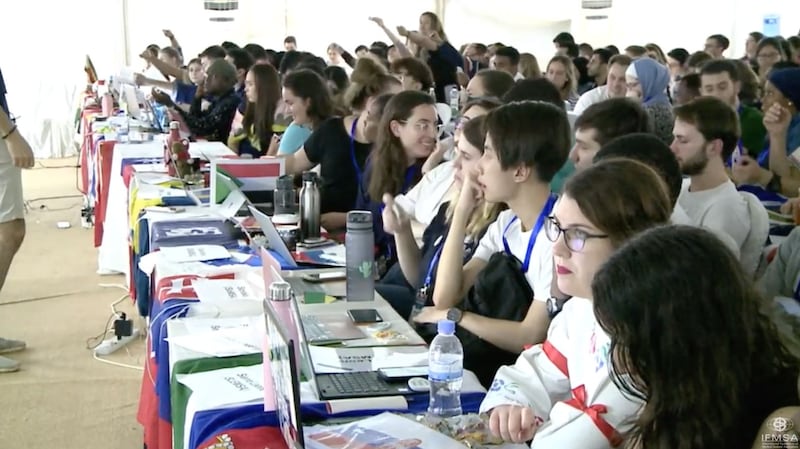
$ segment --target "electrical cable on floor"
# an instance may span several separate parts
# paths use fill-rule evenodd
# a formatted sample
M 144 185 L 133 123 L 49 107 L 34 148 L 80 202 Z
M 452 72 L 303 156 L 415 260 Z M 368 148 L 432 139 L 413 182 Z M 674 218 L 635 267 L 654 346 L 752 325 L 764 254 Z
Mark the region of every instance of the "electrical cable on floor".
M 69 296 L 83 294 L 92 293 L 92 290 L 85 290 L 81 291 L 78 291 L 62 293 L 37 297 L 23 299 L 19 300 L 0 302 L 0 306 L 6 306 L 16 304 L 26 303 L 39 301 L 52 299 L 56 299 Z
M 97 354 L 93 354 L 93 358 L 98 361 L 104 363 L 114 366 L 131 369 L 139 371 L 144 371 L 144 368 L 142 367 L 132 365 L 116 362 L 98 357 Z

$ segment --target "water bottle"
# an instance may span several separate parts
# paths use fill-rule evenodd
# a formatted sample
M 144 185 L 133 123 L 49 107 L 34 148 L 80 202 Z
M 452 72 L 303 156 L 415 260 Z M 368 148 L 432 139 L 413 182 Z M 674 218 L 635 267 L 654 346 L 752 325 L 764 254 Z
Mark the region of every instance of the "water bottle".
M 456 86 L 452 86 L 449 92 L 448 98 L 450 107 L 451 107 L 453 119 L 457 118 L 459 114 L 460 110 L 459 103 L 459 96 L 460 96 L 458 88 Z
M 319 241 L 321 233 L 320 212 L 320 194 L 317 181 L 318 177 L 316 172 L 308 171 L 303 173 L 302 177 L 303 185 L 300 192 L 300 203 L 301 239 L 305 242 Z
M 438 334 L 431 343 L 429 349 L 429 367 L 430 399 L 428 411 L 428 418 L 444 418 L 461 415 L 462 411 L 461 400 L 460 396 L 461 392 L 463 375 L 463 349 L 461 343 L 455 335 L 455 322 L 448 320 L 440 320 L 438 324 Z
M 437 102 L 437 98 L 436 96 L 435 89 L 433 86 L 429 88 L 428 94 L 430 95 L 434 102 L 435 103 Z
M 349 211 L 347 217 L 345 242 L 346 260 L 346 289 L 347 301 L 373 301 L 375 295 L 374 291 L 376 270 L 375 257 L 375 247 L 373 230 L 372 213 L 368 211 Z
M 291 215 L 296 213 L 296 202 L 294 184 L 294 177 L 291 175 L 284 175 L 279 177 L 276 183 L 276 187 L 273 200 L 274 204 L 274 215 Z
M 302 366 L 301 361 L 302 360 L 299 345 L 299 338 L 298 325 L 293 308 L 292 293 L 291 287 L 289 283 L 282 281 L 271 282 L 269 286 L 268 298 L 274 311 L 288 333 L 287 337 L 293 341 L 294 352 L 298 368 Z

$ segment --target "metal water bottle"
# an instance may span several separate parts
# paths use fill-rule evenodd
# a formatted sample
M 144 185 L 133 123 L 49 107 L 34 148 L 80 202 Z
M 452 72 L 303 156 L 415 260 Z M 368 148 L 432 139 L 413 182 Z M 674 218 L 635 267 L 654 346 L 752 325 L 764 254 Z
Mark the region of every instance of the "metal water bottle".
M 347 301 L 373 301 L 374 297 L 376 268 L 372 213 L 368 211 L 349 211 L 347 217 L 345 244 L 346 258 L 346 287 Z
M 310 241 L 319 240 L 321 234 L 320 211 L 320 193 L 318 185 L 318 175 L 314 172 L 308 171 L 303 173 L 302 178 L 303 184 L 300 193 L 301 237 L 302 241 Z
M 301 362 L 302 360 L 299 345 L 299 334 L 298 321 L 294 310 L 292 290 L 290 284 L 284 281 L 277 281 L 271 283 L 269 287 L 268 298 L 271 303 L 271 307 L 275 311 L 288 333 L 288 337 L 293 341 L 294 352 L 298 367 L 302 366 Z

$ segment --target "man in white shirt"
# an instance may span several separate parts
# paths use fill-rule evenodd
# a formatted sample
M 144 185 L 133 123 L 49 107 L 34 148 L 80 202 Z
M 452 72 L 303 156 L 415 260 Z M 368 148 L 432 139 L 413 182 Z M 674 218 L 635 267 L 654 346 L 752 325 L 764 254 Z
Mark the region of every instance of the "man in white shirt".
M 608 61 L 608 71 L 605 85 L 597 87 L 581 95 L 573 110 L 576 115 L 581 115 L 590 105 L 612 98 L 616 98 L 625 97 L 627 90 L 625 75 L 626 70 L 631 63 L 631 58 L 625 55 L 615 55 Z
M 480 174 L 477 180 L 465 179 L 454 209 L 452 221 L 440 256 L 433 299 L 435 307 L 416 316 L 418 321 L 435 322 L 444 318 L 455 318 L 460 326 L 503 350 L 520 353 L 525 345 L 540 343 L 545 337 L 549 320 L 546 301 L 550 294 L 553 266 L 552 245 L 541 228 L 555 201 L 550 190 L 550 181 L 566 160 L 570 142 L 569 125 L 564 111 L 554 105 L 541 102 L 514 102 L 491 111 L 486 118 L 487 133 L 484 154 L 480 161 Z M 519 260 L 522 271 L 533 292 L 533 301 L 524 319 L 520 322 L 494 319 L 471 312 L 458 313 L 455 307 L 461 302 L 493 255 L 503 252 Z M 463 265 L 464 238 L 467 222 L 480 195 L 488 202 L 508 204 L 509 210 L 502 212 L 488 228 L 472 258 Z
M 738 118 L 735 111 L 727 104 L 714 97 L 700 97 L 685 105 L 675 108 L 674 140 L 671 146 L 684 174 L 690 177 L 690 181 L 684 185 L 678 200 L 679 205 L 685 210 L 693 225 L 707 228 L 716 234 L 742 261 L 744 265 L 749 265 L 752 258 L 758 258 L 761 254 L 741 254 L 741 250 L 751 230 L 750 215 L 747 203 L 741 196 L 727 174 L 724 161 L 728 160 L 736 147 L 740 135 Z

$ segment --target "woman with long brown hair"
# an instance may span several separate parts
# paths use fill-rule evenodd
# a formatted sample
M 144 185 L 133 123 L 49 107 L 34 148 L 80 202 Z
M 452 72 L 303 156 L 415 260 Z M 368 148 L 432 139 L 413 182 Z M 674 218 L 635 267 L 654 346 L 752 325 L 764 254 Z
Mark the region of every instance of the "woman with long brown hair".
M 248 72 L 245 79 L 245 95 L 248 101 L 246 107 L 241 129 L 229 138 L 228 146 L 240 155 L 248 155 L 257 158 L 267 153 L 271 145 L 277 147 L 277 139 L 273 139 L 277 130 L 273 128 L 278 103 L 281 99 L 281 86 L 279 76 L 274 67 L 268 64 L 254 64 Z
M 569 110 L 573 109 L 579 98 L 577 92 L 578 74 L 574 64 L 569 57 L 561 55 L 556 55 L 548 63 L 545 77 L 555 85 L 558 89 L 563 101 L 568 105 Z
M 357 208 L 371 210 L 373 214 L 376 244 L 380 249 L 380 254 L 385 260 L 387 269 L 395 259 L 393 238 L 384 232 L 381 216 L 383 195 L 388 194 L 393 196 L 405 193 L 412 188 L 421 177 L 421 166 L 435 148 L 438 124 L 438 118 L 433 99 L 425 93 L 417 91 L 404 91 L 397 94 L 388 102 L 379 123 L 375 145 L 368 161 L 362 193 L 357 204 Z

